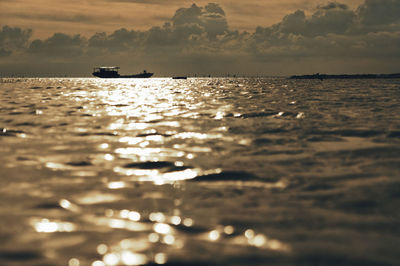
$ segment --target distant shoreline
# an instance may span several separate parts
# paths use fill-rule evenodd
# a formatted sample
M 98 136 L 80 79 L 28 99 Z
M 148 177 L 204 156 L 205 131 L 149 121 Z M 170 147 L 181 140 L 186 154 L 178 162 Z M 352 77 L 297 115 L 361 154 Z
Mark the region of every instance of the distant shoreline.
M 291 79 L 321 79 L 319 80 L 328 79 L 395 79 L 400 78 L 400 73 L 386 74 L 323 74 L 315 73 L 317 74 L 307 75 L 295 75 L 288 77 Z

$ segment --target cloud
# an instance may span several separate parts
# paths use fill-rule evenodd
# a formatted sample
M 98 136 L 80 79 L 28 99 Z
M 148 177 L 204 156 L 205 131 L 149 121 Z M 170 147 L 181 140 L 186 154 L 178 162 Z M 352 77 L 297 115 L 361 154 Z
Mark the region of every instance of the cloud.
M 327 3 L 328 4 L 322 6 L 318 6 L 319 9 L 325 10 L 338 9 L 347 10 L 348 8 L 348 6 L 347 5 L 335 2 L 331 2 Z
M 117 3 L 119 2 L 124 3 L 141 4 L 152 4 L 150 5 L 159 4 L 165 4 L 165 0 L 104 0 L 107 2 L 112 2 Z M 180 2 L 180 0 L 169 0 L 168 3 Z
M 98 49 L 103 50 L 106 52 L 110 52 L 127 51 L 138 45 L 136 41 L 140 38 L 141 33 L 133 30 L 128 30 L 123 28 L 113 32 L 112 34 L 108 35 L 104 32 L 97 33 L 90 37 L 88 44 L 89 49 Z
M 86 40 L 79 35 L 70 36 L 62 33 L 55 33 L 53 36 L 43 41 L 37 39 L 33 41 L 30 45 L 28 49 L 28 53 L 54 58 L 61 57 L 74 57 L 82 55 L 84 51 L 85 43 L 86 45 Z
M 354 21 L 355 15 L 353 11 L 349 10 L 347 6 L 343 4 L 333 3 L 329 3 L 328 5 L 320 7 L 311 17 L 308 21 L 308 25 L 310 28 L 310 32 L 312 36 L 328 34 L 329 33 L 341 34 L 345 33 L 350 28 Z
M 172 18 L 172 21 L 174 26 L 191 24 L 195 24 L 199 26 L 204 28 L 209 37 L 214 38 L 218 35 L 220 35 L 227 31 L 228 27 L 227 21 L 225 17 L 225 13 L 219 5 L 214 3 L 210 3 L 203 7 L 199 7 L 195 4 L 188 8 L 181 8 L 177 10 L 175 14 Z
M 128 30 L 124 28 L 119 29 L 108 35 L 104 32 L 98 33 L 89 38 L 89 47 L 91 52 L 97 52 L 100 50 L 117 53 L 129 51 L 133 53 L 140 51 L 156 53 L 160 52 L 161 54 L 166 51 L 170 52 L 186 51 L 193 45 L 198 45 L 202 42 L 207 42 L 225 34 L 228 30 L 227 23 L 223 9 L 217 4 L 210 3 L 203 7 L 199 7 L 194 4 L 188 8 L 181 8 L 176 11 L 170 22 L 166 22 L 162 27 L 155 26 L 146 31 L 142 31 Z
M 381 1 L 377 0 L 366 0 L 356 11 L 350 10 L 347 5 L 335 2 L 330 2 L 325 5 L 320 5 L 312 15 L 306 16 L 304 11 L 299 10 L 284 17 L 281 22 L 270 27 L 258 27 L 254 35 L 254 41 L 252 48 L 258 59 L 267 61 L 281 57 L 291 57 L 295 59 L 311 57 L 319 57 L 327 59 L 337 57 L 345 59 L 356 58 L 383 58 L 389 56 L 400 58 L 400 20 L 396 17 L 392 17 L 389 11 L 389 18 L 380 19 L 380 10 L 387 11 L 392 8 L 395 10 L 400 8 L 400 0 Z M 379 2 L 380 6 L 376 14 L 372 11 Z M 394 8 L 394 2 L 399 2 L 398 6 Z M 370 25 L 381 25 L 375 28 Z M 390 27 L 386 24 L 390 22 Z M 375 19 L 377 22 L 372 23 Z
M 396 23 L 400 23 L 400 0 L 365 0 L 365 3 L 360 6 L 357 11 L 360 19 L 363 24 L 371 26 L 376 25 L 387 25 Z
M 10 27 L 6 25 L 7 26 L 3 26 L 0 30 L 0 56 L 7 56 L 11 55 L 14 51 L 24 48 L 25 48 L 32 33 L 32 30 L 28 29 L 24 30 L 20 28 L 16 27 Z
M 145 30 L 121 28 L 110 33 L 99 32 L 87 38 L 74 34 L 57 33 L 46 39 L 37 39 L 27 42 L 31 32 L 18 29 L 19 35 L 25 36 L 25 41 L 21 41 L 20 49 L 26 49 L 26 53 L 31 69 L 36 69 L 31 65 L 38 60 L 30 60 L 29 57 L 40 57 L 41 66 L 36 67 L 50 71 L 57 69 L 73 69 L 74 73 L 86 73 L 94 65 L 119 65 L 123 68 L 141 70 L 145 68 L 155 72 L 160 75 L 177 73 L 188 74 L 192 73 L 207 74 L 245 73 L 250 74 L 293 74 L 305 71 L 318 72 L 380 72 L 384 71 L 398 72 L 400 59 L 400 20 L 394 16 L 380 20 L 377 14 L 369 13 L 378 2 L 381 6 L 379 10 L 397 9 L 393 5 L 394 1 L 367 0 L 355 10 L 339 2 L 328 2 L 315 8 L 313 13 L 309 14 L 302 10 L 297 10 L 283 17 L 280 22 L 270 26 L 259 26 L 253 33 L 243 32 L 229 28 L 225 11 L 217 4 L 211 3 L 201 6 L 194 4 L 188 7 L 178 9 L 172 17 L 161 26 L 155 26 Z M 0 55 L 12 57 L 3 44 Z M 53 67 L 47 66 L 50 61 Z
M 300 10 L 286 16 L 283 19 L 280 23 L 274 25 L 269 29 L 276 34 L 275 35 L 283 33 L 284 34 L 298 34 L 304 36 L 316 36 L 330 34 L 328 33 L 342 34 L 349 30 L 353 23 L 355 16 L 354 12 L 348 9 L 347 5 L 331 2 L 324 6 L 319 6 L 316 12 L 309 17 L 306 17 L 304 11 Z
M 68 22 L 89 23 L 94 23 L 99 21 L 99 19 L 93 16 L 88 15 L 80 13 L 74 14 L 63 14 L 59 13 L 55 14 L 32 14 L 28 12 L 17 12 L 19 13 L 14 13 L 10 14 L 9 12 L 8 16 L 17 18 L 43 21 L 60 22 Z

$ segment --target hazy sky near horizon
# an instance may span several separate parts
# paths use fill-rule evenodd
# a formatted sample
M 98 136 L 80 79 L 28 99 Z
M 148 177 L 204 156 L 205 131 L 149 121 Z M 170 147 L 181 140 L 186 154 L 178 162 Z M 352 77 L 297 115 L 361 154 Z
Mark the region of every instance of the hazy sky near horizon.
M 119 65 L 131 73 L 146 68 L 161 75 L 178 74 L 206 74 L 223 75 L 227 73 L 253 75 L 277 75 L 319 72 L 341 73 L 400 72 L 400 0 L 353 0 L 331 1 L 290 0 L 246 1 L 224 0 L 214 1 L 153 0 L 0 0 L 0 75 L 72 75 L 89 76 L 92 67 L 100 65 Z

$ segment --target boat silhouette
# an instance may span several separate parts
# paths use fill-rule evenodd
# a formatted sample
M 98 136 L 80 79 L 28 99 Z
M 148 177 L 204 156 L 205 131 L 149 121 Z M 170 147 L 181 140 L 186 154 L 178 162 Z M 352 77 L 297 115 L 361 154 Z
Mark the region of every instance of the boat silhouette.
M 145 69 L 142 73 L 129 75 L 120 75 L 118 72 L 120 68 L 120 67 L 113 66 L 111 67 L 100 67 L 94 68 L 92 75 L 101 78 L 147 78 L 152 77 L 154 73 L 147 72 Z

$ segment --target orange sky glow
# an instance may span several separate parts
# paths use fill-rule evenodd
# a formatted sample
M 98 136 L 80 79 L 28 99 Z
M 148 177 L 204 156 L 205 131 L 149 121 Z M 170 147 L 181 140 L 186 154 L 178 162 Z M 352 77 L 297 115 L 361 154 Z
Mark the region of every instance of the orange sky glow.
M 123 27 L 129 29 L 146 30 L 153 26 L 161 26 L 170 19 L 178 8 L 187 7 L 194 3 L 198 5 L 204 5 L 210 2 L 216 2 L 223 8 L 226 13 L 227 20 L 231 29 L 243 31 L 253 31 L 258 26 L 269 26 L 280 21 L 286 14 L 300 9 L 310 13 L 319 5 L 327 3 L 329 1 L 289 0 L 270 0 L 266 1 L 252 0 L 243 1 L 227 0 L 220 0 L 216 1 L 206 0 L 195 1 L 191 0 L 174 0 L 170 1 L 158 0 L 97 0 L 93 1 L 85 0 L 0 0 L 0 25 L 7 25 L 33 29 L 33 38 L 43 38 L 51 36 L 55 32 L 61 32 L 69 34 L 80 34 L 84 36 L 88 36 L 97 32 L 110 32 Z M 340 2 L 347 4 L 350 8 L 354 8 L 363 2 L 363 0 L 345 0 Z

